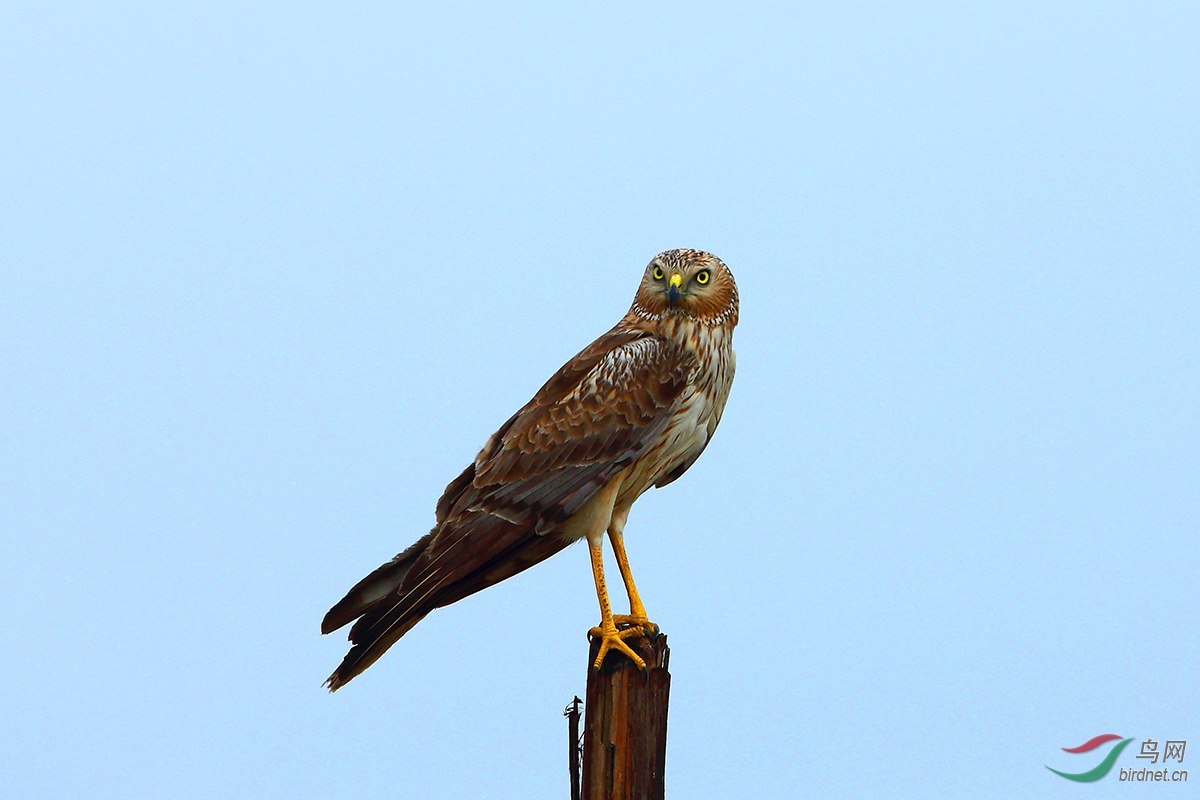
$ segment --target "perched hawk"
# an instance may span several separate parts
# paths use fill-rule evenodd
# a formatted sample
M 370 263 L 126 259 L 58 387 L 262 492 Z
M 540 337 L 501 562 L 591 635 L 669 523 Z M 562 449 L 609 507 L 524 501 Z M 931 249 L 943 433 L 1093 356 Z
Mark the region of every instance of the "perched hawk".
M 637 593 L 623 545 L 623 530 L 633 502 L 651 486 L 662 487 L 680 477 L 702 453 L 720 421 L 736 368 L 731 336 L 738 321 L 738 295 L 733 276 L 723 262 L 708 252 L 674 249 L 660 254 L 648 264 L 629 313 L 615 326 L 563 366 L 528 403 L 499 428 L 464 472 L 449 484 L 436 506 L 436 524 L 431 532 L 359 582 L 324 616 L 322 634 L 356 620 L 348 636 L 353 646 L 326 683 L 333 692 L 362 672 L 432 610 L 455 602 L 539 563 L 582 537 L 588 541 L 601 615 L 601 625 L 590 632 L 602 639 L 596 669 L 610 650 L 620 650 L 642 669 L 646 665 L 623 640 L 655 630 Z M 630 615 L 612 614 L 603 569 L 602 541 L 607 530 L 630 602 Z

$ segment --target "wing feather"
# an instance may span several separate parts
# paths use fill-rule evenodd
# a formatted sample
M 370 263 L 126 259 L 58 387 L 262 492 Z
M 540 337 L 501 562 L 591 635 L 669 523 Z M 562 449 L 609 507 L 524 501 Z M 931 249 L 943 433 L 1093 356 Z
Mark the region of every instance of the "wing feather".
M 521 527 L 524 535 L 535 534 L 566 521 L 617 473 L 635 460 L 664 430 L 696 362 L 691 355 L 665 338 L 615 328 L 569 362 L 490 439 L 469 470 L 472 476 L 468 485 L 463 475 L 449 487 L 441 502 L 448 510 L 437 534 L 406 576 L 401 592 L 422 580 L 427 566 L 450 548 L 460 551 L 450 563 L 468 563 L 467 550 L 510 547 L 504 536 L 490 542 L 487 537 L 460 539 L 452 535 L 456 519 L 480 509 Z

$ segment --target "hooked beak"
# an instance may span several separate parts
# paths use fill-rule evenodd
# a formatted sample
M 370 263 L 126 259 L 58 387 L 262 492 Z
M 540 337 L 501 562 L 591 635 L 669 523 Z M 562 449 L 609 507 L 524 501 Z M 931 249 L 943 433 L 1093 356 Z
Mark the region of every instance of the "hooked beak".
M 680 289 L 682 282 L 682 274 L 676 273 L 671 276 L 669 283 L 668 298 L 669 307 L 673 309 L 681 294 Z

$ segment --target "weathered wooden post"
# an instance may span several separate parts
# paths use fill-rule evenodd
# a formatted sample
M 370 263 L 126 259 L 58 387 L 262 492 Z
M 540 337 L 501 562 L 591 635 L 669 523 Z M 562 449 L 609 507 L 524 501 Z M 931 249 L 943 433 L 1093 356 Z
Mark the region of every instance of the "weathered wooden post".
M 628 658 L 611 650 L 600 670 L 590 669 L 599 651 L 599 640 L 593 640 L 590 650 L 584 725 L 582 800 L 663 800 L 670 677 L 667 637 L 660 634 L 656 639 L 640 638 L 626 641 L 645 660 L 649 672 L 639 671 Z

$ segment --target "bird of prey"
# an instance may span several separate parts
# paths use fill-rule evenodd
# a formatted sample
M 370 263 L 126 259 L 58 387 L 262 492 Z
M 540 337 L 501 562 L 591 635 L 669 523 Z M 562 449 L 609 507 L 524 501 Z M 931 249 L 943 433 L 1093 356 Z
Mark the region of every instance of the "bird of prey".
M 646 664 L 624 640 L 658 630 L 649 619 L 632 578 L 622 535 L 633 502 L 649 488 L 665 486 L 680 477 L 698 458 L 718 428 L 736 366 L 731 336 L 738 321 L 738 294 L 733 276 L 721 259 L 701 251 L 682 249 L 661 253 L 648 264 L 630 310 L 618 324 L 570 360 L 488 440 L 473 462 L 447 486 L 436 507 L 436 523 L 431 532 L 359 582 L 326 614 L 320 629 L 327 634 L 356 619 L 348 637 L 353 646 L 325 684 L 334 692 L 367 668 L 427 614 L 527 569 L 583 538 L 588 542 L 601 616 L 600 625 L 589 632 L 602 640 L 594 667 L 599 668 L 609 650 L 621 651 L 642 670 Z M 607 532 L 630 602 L 629 615 L 612 614 L 604 577 L 602 544 Z

